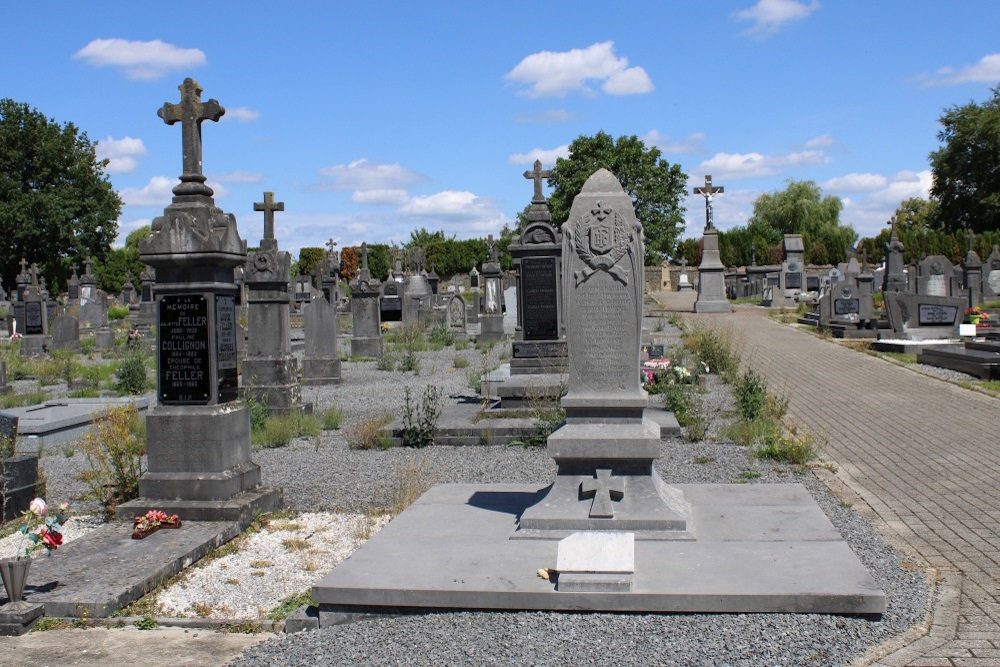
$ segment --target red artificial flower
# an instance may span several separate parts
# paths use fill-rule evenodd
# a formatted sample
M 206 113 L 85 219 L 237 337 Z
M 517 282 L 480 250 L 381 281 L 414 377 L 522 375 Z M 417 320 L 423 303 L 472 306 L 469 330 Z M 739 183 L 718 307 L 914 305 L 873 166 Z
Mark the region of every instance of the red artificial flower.
M 44 531 L 41 536 L 42 541 L 45 547 L 50 550 L 53 550 L 62 545 L 63 539 L 61 533 L 52 531 Z

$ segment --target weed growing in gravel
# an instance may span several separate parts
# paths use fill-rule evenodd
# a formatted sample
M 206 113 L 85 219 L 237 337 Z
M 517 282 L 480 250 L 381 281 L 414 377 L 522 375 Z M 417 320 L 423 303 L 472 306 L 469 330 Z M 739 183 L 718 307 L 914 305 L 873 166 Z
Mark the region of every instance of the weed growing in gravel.
M 322 412 L 321 416 L 322 430 L 336 430 L 340 428 L 343 418 L 343 410 L 340 408 L 335 406 L 327 409 Z
M 384 348 L 382 352 L 376 359 L 376 369 L 383 371 L 392 371 L 395 369 L 397 356 L 395 352 Z
M 43 632 L 48 630 L 63 629 L 71 626 L 66 620 L 50 617 L 42 617 L 35 626 L 35 631 Z
M 149 385 L 147 374 L 145 354 L 141 346 L 135 346 L 129 349 L 115 373 L 116 382 L 115 387 L 119 393 L 134 395 L 145 393 Z
M 274 621 L 282 621 L 298 609 L 304 605 L 314 605 L 311 588 L 305 591 L 291 596 L 284 599 L 276 606 L 267 613 L 267 619 Z
M 741 346 L 737 341 L 731 326 L 720 328 L 710 328 L 701 324 L 696 324 L 684 328 L 684 346 L 696 353 L 700 361 L 705 363 L 712 373 L 718 373 L 725 382 L 731 382 L 734 378 L 739 369 L 741 354 Z
M 751 368 L 747 368 L 742 375 L 738 376 L 732 385 L 732 389 L 740 418 L 745 421 L 753 421 L 762 416 L 768 392 L 768 387 L 766 379 Z
M 0 407 L 5 409 L 9 408 L 40 404 L 47 400 L 47 396 L 40 384 L 35 391 L 26 393 L 17 393 L 13 392 L 0 396 Z
M 307 551 L 312 549 L 312 547 L 306 539 L 296 538 L 289 538 L 282 541 L 283 546 L 290 551 Z
M 463 369 L 469 366 L 470 364 L 469 360 L 465 357 L 456 355 L 453 360 L 453 367 L 457 369 Z
M 454 333 L 449 331 L 444 323 L 439 323 L 434 325 L 429 334 L 429 340 L 432 345 L 438 346 L 438 349 L 454 345 L 455 341 Z
M 154 617 L 149 615 L 145 615 L 133 622 L 134 627 L 140 630 L 153 630 L 157 628 L 158 624 Z
M 692 463 L 697 464 L 706 464 L 714 462 L 716 459 L 711 456 L 701 455 L 703 456 L 697 456 L 692 459 Z
M 243 401 L 249 412 L 251 432 L 258 431 L 263 429 L 268 417 L 268 409 L 266 403 L 258 393 L 254 390 L 254 377 L 245 380 L 245 384 L 241 391 Z
M 402 441 L 404 446 L 418 448 L 433 445 L 436 426 L 442 410 L 442 393 L 439 387 L 430 384 L 423 392 L 419 407 L 413 398 L 409 387 L 405 387 Z
M 110 408 L 97 417 L 90 429 L 78 443 L 91 468 L 80 473 L 80 479 L 90 487 L 86 497 L 94 499 L 101 503 L 108 518 L 113 517 L 118 504 L 138 497 L 138 481 L 143 472 L 142 457 L 146 449 L 146 435 L 145 420 L 140 418 L 135 404 Z
M 382 431 L 394 420 L 394 415 L 390 413 L 385 413 L 379 416 L 363 419 L 344 429 L 345 440 L 352 449 L 373 449 L 377 447 L 384 449 L 392 446 L 391 436 Z
M 292 438 L 318 436 L 321 432 L 321 423 L 314 415 L 298 412 L 278 417 L 271 417 L 266 419 L 262 428 L 251 433 L 252 446 L 256 449 L 282 447 L 288 445 Z
M 756 471 L 745 470 L 740 473 L 740 477 L 745 480 L 757 479 L 761 477 L 761 473 Z
M 781 430 L 776 437 L 770 438 L 764 442 L 751 452 L 754 457 L 786 462 L 799 465 L 804 465 L 817 456 L 825 441 L 812 432 L 805 424 L 799 425 L 789 420 L 783 420 Z
M 431 482 L 428 475 L 429 459 L 425 456 L 420 457 L 410 456 L 405 462 L 395 467 L 392 474 L 393 484 L 390 496 L 390 506 L 388 510 L 391 517 L 395 517 L 408 507 L 430 488 Z

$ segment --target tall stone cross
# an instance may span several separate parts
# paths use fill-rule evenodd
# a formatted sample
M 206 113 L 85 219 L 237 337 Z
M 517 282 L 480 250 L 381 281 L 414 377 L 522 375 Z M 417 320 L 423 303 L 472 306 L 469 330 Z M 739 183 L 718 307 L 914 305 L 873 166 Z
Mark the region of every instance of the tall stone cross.
M 32 280 L 32 285 L 36 286 L 39 284 L 38 279 L 38 268 L 36 263 L 31 263 L 30 273 Z
M 368 250 L 366 242 L 362 242 L 361 246 L 362 264 L 362 269 L 367 270 L 369 269 L 368 260 Z
M 274 192 L 264 192 L 264 202 L 254 202 L 254 211 L 264 211 L 264 228 L 262 241 L 274 241 L 274 211 L 284 211 L 284 202 L 274 202 Z
M 713 200 L 715 195 L 724 193 L 724 186 L 713 187 L 711 175 L 705 175 L 705 185 L 694 188 L 693 193 L 704 196 L 706 203 L 706 231 L 710 230 L 714 230 L 713 219 Z
M 86 257 L 84 260 L 84 264 L 85 268 L 84 275 L 91 275 L 91 267 L 92 261 L 90 257 Z
M 492 263 L 497 261 L 496 244 L 493 238 L 492 234 L 488 235 L 487 244 L 489 255 L 489 259 Z
M 74 262 L 70 265 L 72 273 L 72 277 L 77 277 L 77 273 L 78 265 Z
M 525 171 L 523 177 L 534 181 L 534 191 L 532 203 L 545 203 L 546 201 L 542 192 L 542 180 L 551 177 L 552 172 L 548 170 L 542 171 L 542 164 L 540 160 L 535 160 L 533 170 Z
M 26 260 L 23 256 L 20 261 L 21 271 L 22 275 L 27 273 L 27 264 Z
M 181 98 L 180 104 L 166 103 L 156 112 L 169 126 L 181 121 L 182 127 L 183 164 L 182 184 L 174 188 L 174 194 L 213 194 L 211 189 L 204 185 L 205 178 L 202 172 L 202 146 L 201 125 L 204 120 L 218 121 L 226 111 L 214 98 L 203 103 L 200 98 L 203 88 L 193 79 L 187 77 L 180 86 Z
M 968 253 L 973 252 L 973 243 L 975 236 L 974 232 L 970 228 L 967 233 L 968 243 Z

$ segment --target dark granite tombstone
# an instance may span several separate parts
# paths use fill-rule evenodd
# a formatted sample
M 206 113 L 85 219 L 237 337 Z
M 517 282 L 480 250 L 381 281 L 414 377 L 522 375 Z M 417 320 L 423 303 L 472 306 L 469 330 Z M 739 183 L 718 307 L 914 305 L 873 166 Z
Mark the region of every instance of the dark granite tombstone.
M 159 324 L 157 340 L 157 404 L 146 416 L 148 468 L 139 481 L 139 498 L 119 506 L 117 516 L 128 519 L 154 508 L 190 520 L 231 520 L 247 526 L 256 512 L 268 512 L 281 506 L 281 491 L 261 486 L 261 469 L 251 458 L 249 412 L 238 394 L 234 268 L 246 262 L 246 243 L 240 238 L 235 217 L 216 207 L 202 170 L 201 124 L 206 120 L 217 121 L 225 111 L 215 99 L 202 103 L 200 85 L 188 77 L 180 87 L 181 103 L 165 103 L 157 114 L 168 124 L 182 123 L 183 171 L 171 204 L 152 223 L 152 234 L 139 242 L 140 259 L 156 271 Z
M 402 302 L 399 294 L 401 285 L 393 280 L 389 280 L 382 286 L 382 297 L 380 301 L 380 317 L 381 321 L 385 322 L 402 321 Z
M 351 283 L 351 310 L 353 322 L 351 344 L 351 356 L 356 357 L 377 357 L 381 355 L 383 348 L 381 329 L 380 296 L 382 284 L 377 279 L 372 277 L 368 264 L 368 251 L 366 242 L 361 244 L 362 264 L 356 280 Z

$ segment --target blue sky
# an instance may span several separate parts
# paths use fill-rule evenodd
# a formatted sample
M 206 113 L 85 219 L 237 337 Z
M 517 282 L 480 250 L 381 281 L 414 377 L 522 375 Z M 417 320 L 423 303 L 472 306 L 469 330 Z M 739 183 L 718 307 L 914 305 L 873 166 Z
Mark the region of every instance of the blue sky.
M 593 2 L 484 3 L 462 2 L 19 3 L 6 10 L 5 51 L 2 95 L 32 105 L 60 122 L 73 121 L 112 159 L 107 172 L 124 199 L 120 238 L 160 214 L 181 171 L 181 131 L 155 116 L 162 103 L 179 101 L 178 85 L 189 75 L 228 110 L 221 122 L 203 124 L 204 168 L 221 209 L 236 215 L 242 237 L 257 245 L 264 219 L 252 206 L 269 190 L 286 206 L 275 222 L 280 247 L 293 251 L 335 239 L 340 246 L 408 240 L 410 229 L 424 227 L 464 238 L 495 234 L 530 201 L 533 186 L 521 176 L 537 156 L 547 167 L 580 134 L 638 135 L 688 172 L 692 188 L 708 174 L 727 191 L 715 201 L 715 222 L 722 230 L 745 222 L 759 193 L 782 188 L 788 179 L 811 179 L 846 201 L 842 219 L 865 237 L 878 233 L 902 198 L 926 195 L 931 181 L 927 155 L 937 148 L 938 119 L 945 107 L 987 99 L 1000 80 L 1000 4 L 992 0 L 944 3 L 927 0 L 741 0 L 707 3 L 658 1 L 625 3 Z M 704 226 L 704 201 L 689 197 L 686 236 L 699 236 Z

